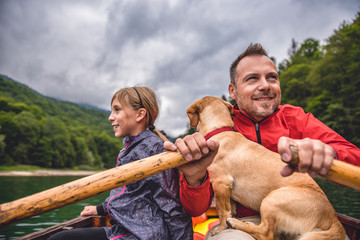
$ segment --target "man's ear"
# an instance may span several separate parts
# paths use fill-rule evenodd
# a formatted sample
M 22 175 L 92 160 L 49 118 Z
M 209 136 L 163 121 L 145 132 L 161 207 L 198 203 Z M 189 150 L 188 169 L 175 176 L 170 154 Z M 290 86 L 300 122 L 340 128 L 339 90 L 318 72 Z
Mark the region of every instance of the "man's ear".
M 190 121 L 190 126 L 193 127 L 197 127 L 199 120 L 198 113 L 196 108 L 193 104 L 188 107 L 186 112 L 187 112 L 188 117 Z
M 228 87 L 228 91 L 230 96 L 233 100 L 236 100 L 236 89 L 235 87 L 231 82 Z

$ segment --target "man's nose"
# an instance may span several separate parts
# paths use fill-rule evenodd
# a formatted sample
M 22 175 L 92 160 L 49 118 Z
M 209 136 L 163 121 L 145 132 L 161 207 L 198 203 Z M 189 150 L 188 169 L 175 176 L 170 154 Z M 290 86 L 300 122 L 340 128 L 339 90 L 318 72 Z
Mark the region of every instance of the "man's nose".
M 265 76 L 262 76 L 259 80 L 258 90 L 268 90 L 270 89 L 270 85 Z

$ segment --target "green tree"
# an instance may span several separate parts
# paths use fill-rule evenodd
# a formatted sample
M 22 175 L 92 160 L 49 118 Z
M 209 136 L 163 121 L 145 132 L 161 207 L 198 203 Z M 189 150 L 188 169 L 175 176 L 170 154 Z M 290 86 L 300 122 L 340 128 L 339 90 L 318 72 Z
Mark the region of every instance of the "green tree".
M 94 140 L 96 144 L 98 151 L 98 152 L 101 157 L 105 168 L 110 168 L 114 167 L 116 163 L 116 159 L 119 152 L 119 151 L 123 146 L 122 142 L 115 138 L 109 136 L 104 133 L 101 133 L 94 136 Z
M 55 155 L 54 149 L 53 149 L 52 145 L 52 141 L 50 138 L 46 137 L 42 137 L 38 142 L 35 148 L 36 150 L 31 153 L 32 164 L 35 165 L 47 168 L 49 168 L 53 167 L 53 159 Z
M 360 132 L 360 101 L 358 96 L 360 91 L 360 12 L 358 12 L 355 20 L 351 23 L 347 23 L 343 22 L 340 26 L 328 40 L 326 45 L 320 46 L 318 41 L 311 39 L 305 40 L 297 50 L 292 52 L 292 56 L 281 65 L 282 70 L 280 73 L 281 84 L 283 96 L 283 103 L 289 103 L 304 107 L 306 111 L 312 112 L 315 116 L 355 145 L 360 146 L 360 139 L 355 133 Z
M 71 143 L 71 139 L 68 130 L 63 122 L 56 118 L 47 118 L 44 125 L 43 135 L 50 140 L 52 148 L 51 155 L 51 167 L 55 168 L 72 167 L 74 166 L 75 158 L 75 152 L 73 147 Z
M 32 113 L 26 111 L 22 111 L 14 117 L 15 124 L 18 130 L 16 138 L 17 142 L 14 148 L 13 156 L 16 163 L 29 164 L 31 163 L 29 156 L 30 150 L 31 152 L 38 141 L 41 134 L 41 129 L 42 127 L 39 120 L 38 121 Z

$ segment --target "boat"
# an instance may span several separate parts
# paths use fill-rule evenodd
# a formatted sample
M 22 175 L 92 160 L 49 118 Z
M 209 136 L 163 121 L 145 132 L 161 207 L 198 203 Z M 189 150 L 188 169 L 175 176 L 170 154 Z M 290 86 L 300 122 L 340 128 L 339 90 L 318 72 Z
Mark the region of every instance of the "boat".
M 95 227 L 110 226 L 110 221 L 109 217 L 105 216 L 89 216 L 87 217 L 78 217 L 73 219 L 33 233 L 24 236 L 16 239 L 17 240 L 45 240 L 55 233 L 76 228 Z M 193 219 L 194 236 L 194 240 L 202 240 L 205 238 L 205 234 L 208 230 L 207 228 L 218 223 L 218 218 L 217 213 L 215 208 L 211 207 L 206 213 L 199 217 Z M 350 240 L 360 240 L 360 220 L 343 214 L 337 213 L 338 217 L 345 229 L 346 233 Z
M 18 240 L 45 240 L 49 238 L 51 236 L 58 232 L 72 229 L 76 228 L 97 227 L 110 226 L 110 221 L 109 217 L 105 216 L 88 216 L 86 217 L 79 217 L 63 222 L 47 228 L 34 232 L 18 238 L 15 239 Z

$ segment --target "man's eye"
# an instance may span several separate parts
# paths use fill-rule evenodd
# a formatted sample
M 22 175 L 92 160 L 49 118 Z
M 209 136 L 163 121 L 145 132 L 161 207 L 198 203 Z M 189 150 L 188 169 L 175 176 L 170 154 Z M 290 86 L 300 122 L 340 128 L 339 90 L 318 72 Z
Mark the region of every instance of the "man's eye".
M 271 75 L 270 74 L 269 79 L 273 80 L 277 80 L 279 78 L 275 75 Z

